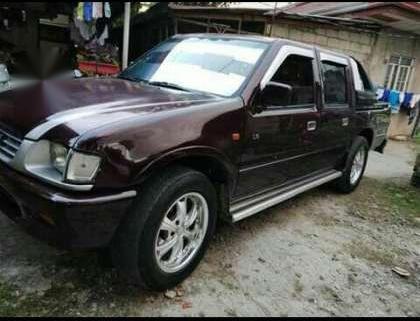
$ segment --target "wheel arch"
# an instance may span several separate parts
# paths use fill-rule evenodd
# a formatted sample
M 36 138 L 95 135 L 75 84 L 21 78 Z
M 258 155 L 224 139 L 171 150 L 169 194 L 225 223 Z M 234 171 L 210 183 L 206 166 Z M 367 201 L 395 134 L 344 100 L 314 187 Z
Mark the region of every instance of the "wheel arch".
M 137 174 L 134 180 L 138 186 L 155 174 L 164 169 L 170 166 L 174 166 L 179 165 L 191 168 L 203 173 L 208 177 L 211 182 L 216 183 L 221 183 L 226 184 L 227 190 L 233 193 L 233 190 L 236 185 L 237 168 L 227 156 L 215 148 L 204 146 L 192 146 L 174 150 L 166 153 L 158 157 L 152 161 Z
M 360 136 L 364 137 L 367 141 L 369 145 L 369 148 L 371 148 L 373 144 L 374 137 L 374 133 L 373 129 L 369 128 L 366 128 L 362 130 L 358 133 L 358 136 Z
M 237 167 L 232 163 L 228 157 L 216 149 L 211 147 L 201 146 L 193 146 L 179 149 L 166 153 L 157 158 L 146 166 L 136 177 L 135 184 L 140 186 L 154 176 L 167 168 L 174 166 L 184 166 L 198 171 L 204 174 L 212 183 L 216 190 L 219 201 L 219 211 L 221 218 L 229 220 L 229 207 L 230 197 L 233 193 L 236 184 L 237 176 Z

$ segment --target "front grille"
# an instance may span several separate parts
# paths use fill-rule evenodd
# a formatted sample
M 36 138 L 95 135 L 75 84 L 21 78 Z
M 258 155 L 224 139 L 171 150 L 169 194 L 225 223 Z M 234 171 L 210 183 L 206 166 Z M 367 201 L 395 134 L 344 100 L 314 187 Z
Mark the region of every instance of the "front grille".
M 0 129 L 0 156 L 8 161 L 12 160 L 14 158 L 22 143 L 22 140 L 9 133 L 2 129 Z

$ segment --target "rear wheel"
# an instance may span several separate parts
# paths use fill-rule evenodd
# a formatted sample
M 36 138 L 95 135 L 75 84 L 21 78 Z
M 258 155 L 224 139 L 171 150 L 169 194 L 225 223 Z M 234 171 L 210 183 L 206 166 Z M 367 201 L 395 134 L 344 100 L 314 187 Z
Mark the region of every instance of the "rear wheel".
M 202 258 L 208 246 L 215 228 L 217 212 L 217 199 L 215 189 L 206 176 L 199 172 L 184 167 L 174 167 L 157 176 L 148 184 L 142 188 L 138 198 L 130 212 L 120 226 L 112 246 L 112 257 L 114 264 L 129 282 L 153 290 L 163 290 L 175 286 L 191 274 Z
M 344 193 L 349 193 L 356 189 L 360 182 L 363 176 L 366 166 L 368 157 L 369 147 L 367 140 L 361 136 L 357 136 L 351 148 L 346 161 L 346 165 L 342 176 L 334 182 L 337 190 Z

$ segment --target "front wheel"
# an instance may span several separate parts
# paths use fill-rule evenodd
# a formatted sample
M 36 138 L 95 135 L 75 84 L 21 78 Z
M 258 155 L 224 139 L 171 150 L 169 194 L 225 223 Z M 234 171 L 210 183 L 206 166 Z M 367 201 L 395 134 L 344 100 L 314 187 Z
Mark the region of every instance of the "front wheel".
M 162 173 L 141 189 L 139 196 L 130 212 L 122 223 L 112 244 L 112 256 L 114 264 L 125 278 L 131 283 L 153 290 L 162 290 L 173 287 L 190 275 L 202 258 L 208 246 L 215 228 L 217 212 L 217 199 L 215 189 L 206 176 L 199 172 L 184 167 L 174 167 Z
M 343 174 L 340 178 L 335 181 L 335 188 L 339 191 L 345 193 L 349 193 L 355 190 L 359 184 L 363 176 L 366 166 L 368 157 L 369 147 L 367 140 L 361 136 L 357 136 L 349 152 Z

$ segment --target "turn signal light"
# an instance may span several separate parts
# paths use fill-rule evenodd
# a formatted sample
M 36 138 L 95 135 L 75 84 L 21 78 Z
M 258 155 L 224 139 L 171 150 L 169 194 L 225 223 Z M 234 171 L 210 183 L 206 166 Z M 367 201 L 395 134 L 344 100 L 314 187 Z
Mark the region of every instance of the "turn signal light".
M 238 133 L 232 133 L 232 140 L 235 141 L 239 141 L 240 139 L 240 134 Z

